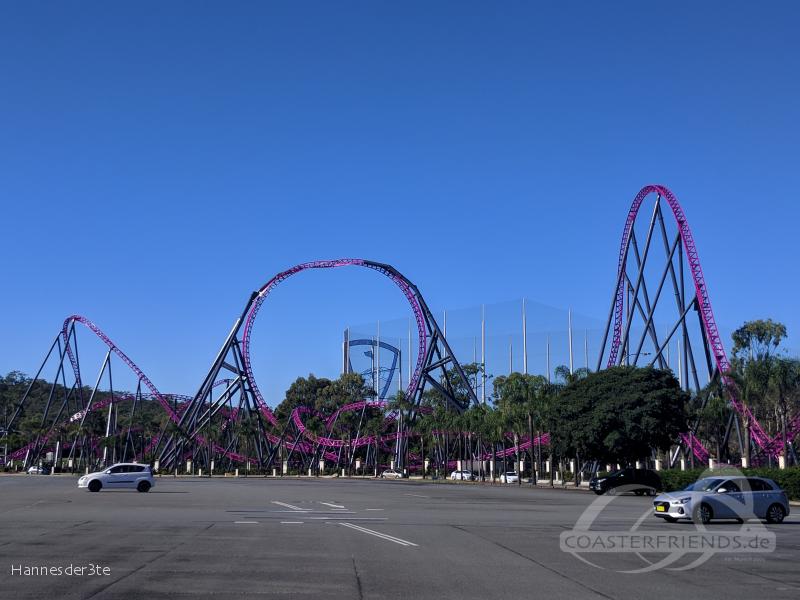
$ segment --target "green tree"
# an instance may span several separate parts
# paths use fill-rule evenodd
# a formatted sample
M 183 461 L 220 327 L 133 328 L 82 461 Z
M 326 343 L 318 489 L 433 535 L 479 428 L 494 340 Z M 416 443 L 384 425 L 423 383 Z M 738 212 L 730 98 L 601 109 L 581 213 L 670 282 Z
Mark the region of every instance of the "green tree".
M 787 337 L 787 330 L 784 324 L 768 319 L 764 320 L 760 319 L 746 322 L 731 335 L 733 343 L 731 365 L 728 376 L 733 385 L 729 393 L 733 393 L 755 416 L 765 418 L 772 410 L 769 402 L 771 373 L 780 343 Z M 751 426 L 749 417 L 746 413 L 742 418 L 745 432 L 743 453 L 750 463 L 751 456 Z
M 781 429 L 782 455 L 788 458 L 787 450 L 788 444 L 792 442 L 788 437 L 787 425 L 788 415 L 791 407 L 796 405 L 800 396 L 800 360 L 792 358 L 781 358 L 770 359 L 771 366 L 767 385 L 771 402 L 778 417 Z
M 565 386 L 554 408 L 553 431 L 556 439 L 551 442 L 560 456 L 577 455 L 602 461 L 627 463 L 650 456 L 652 449 L 666 450 L 682 430 L 686 430 L 689 395 L 680 389 L 679 384 L 671 372 L 659 370 L 652 367 L 642 368 L 619 366 L 593 373 Z
M 572 373 L 567 365 L 560 365 L 555 367 L 554 371 L 555 381 L 555 385 L 560 386 L 564 386 L 584 378 L 592 372 L 588 369 L 583 367 L 582 368 L 574 369 Z
M 722 443 L 725 439 L 731 411 L 730 406 L 721 395 L 718 382 L 712 382 L 701 391 L 697 399 L 699 406 L 691 417 L 696 418 L 698 424 L 697 435 L 713 444 L 716 450 L 715 455 L 719 460 L 724 460 Z
M 732 334 L 733 345 L 732 352 L 734 359 L 745 360 L 757 360 L 771 357 L 775 354 L 782 340 L 787 337 L 787 329 L 784 324 L 767 319 L 765 320 L 755 320 L 746 322 Z
M 498 408 L 505 416 L 515 437 L 515 444 L 518 448 L 521 439 L 527 433 L 528 438 L 533 442 L 536 425 L 545 417 L 550 405 L 550 397 L 555 389 L 543 376 L 524 374 L 515 372 L 507 376 L 498 376 L 494 382 L 494 390 Z M 536 464 L 535 449 L 532 442 L 529 449 L 529 456 L 532 466 Z M 520 458 L 518 450 L 516 456 L 518 464 Z M 532 477 L 536 476 L 535 470 L 532 470 Z

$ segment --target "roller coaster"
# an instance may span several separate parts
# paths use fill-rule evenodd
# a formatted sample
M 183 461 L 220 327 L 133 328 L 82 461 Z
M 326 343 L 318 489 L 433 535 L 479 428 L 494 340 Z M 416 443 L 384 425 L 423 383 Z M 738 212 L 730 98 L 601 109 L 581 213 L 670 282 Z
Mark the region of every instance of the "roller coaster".
M 468 432 L 432 432 L 447 439 L 456 436 L 460 450 L 439 443 L 427 460 L 408 446 L 418 434 L 413 427 L 419 415 L 431 409 L 422 401 L 426 389 L 435 391 L 450 409 L 459 413 L 481 402 L 418 288 L 393 266 L 365 259 L 348 258 L 302 263 L 277 274 L 250 295 L 193 397 L 161 393 L 143 371 L 96 324 L 80 314 L 67 317 L 12 415 L 3 436 L 18 430 L 32 388 L 53 365 L 49 394 L 38 426 L 25 444 L 2 457 L 8 467 L 16 462 L 24 468 L 48 456 L 76 471 L 117 460 L 149 461 L 166 473 L 205 468 L 206 473 L 244 468 L 263 473 L 270 471 L 321 473 L 363 465 L 378 473 L 382 457 L 392 457 L 392 464 L 411 470 L 423 470 L 431 458 L 444 469 L 456 464 L 457 455 L 482 462 L 494 456 L 509 457 L 549 443 L 548 434 L 514 439 L 509 433 L 502 449 L 490 448 Z M 254 374 L 250 347 L 257 316 L 268 296 L 281 283 L 300 272 L 361 266 L 389 278 L 408 301 L 416 325 L 417 357 L 400 405 L 387 400 L 392 374 L 367 397 L 353 398 L 327 415 L 311 406 L 296 406 L 288 417 L 280 420 L 265 401 Z M 635 196 L 624 225 L 610 309 L 596 368 L 627 364 L 673 368 L 672 349 L 676 350 L 677 374 L 682 386 L 706 402 L 702 389 L 726 389 L 731 410 L 725 426 L 725 442 L 735 434 L 742 449 L 748 437 L 760 458 L 776 457 L 782 446 L 781 436 L 771 437 L 739 398 L 729 376 L 730 364 L 714 316 L 695 241 L 684 212 L 671 190 L 659 185 L 648 185 Z M 106 351 L 93 387 L 84 385 L 77 335 L 79 325 L 102 342 Z M 673 464 L 681 457 L 706 464 L 710 453 L 697 437 L 698 421 L 677 441 L 669 460 Z M 156 402 L 164 412 L 159 434 L 145 440 L 138 432 L 136 417 L 144 402 Z M 114 392 L 111 363 L 121 363 L 136 379 L 136 392 Z M 387 343 L 352 339 L 347 346 L 365 345 L 375 352 L 380 346 L 393 353 L 392 375 L 401 352 Z M 91 435 L 85 426 L 87 418 L 105 411 L 105 434 Z M 787 434 L 790 442 L 800 431 L 800 413 L 791 422 Z M 653 198 L 653 208 L 646 222 L 639 217 L 643 204 Z

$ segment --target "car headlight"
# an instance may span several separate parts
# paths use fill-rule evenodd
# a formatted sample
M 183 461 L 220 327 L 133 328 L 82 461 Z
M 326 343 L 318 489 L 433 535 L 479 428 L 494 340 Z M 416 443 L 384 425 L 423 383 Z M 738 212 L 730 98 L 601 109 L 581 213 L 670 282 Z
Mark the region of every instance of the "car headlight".
M 691 500 L 691 497 L 685 497 L 677 500 L 677 503 L 683 505 L 687 503 Z
M 606 479 L 607 478 L 602 478 L 597 480 L 597 483 L 601 483 L 605 481 Z

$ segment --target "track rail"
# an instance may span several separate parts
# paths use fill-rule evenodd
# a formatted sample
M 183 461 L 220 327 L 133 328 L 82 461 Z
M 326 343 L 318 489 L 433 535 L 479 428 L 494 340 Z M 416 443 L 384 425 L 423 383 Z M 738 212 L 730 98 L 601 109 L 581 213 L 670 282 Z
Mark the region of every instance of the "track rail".
M 257 296 L 246 315 L 242 339 L 242 353 L 245 371 L 260 409 L 265 416 L 276 427 L 278 422 L 265 400 L 257 384 L 253 371 L 251 356 L 251 339 L 256 317 L 263 303 L 271 292 L 281 283 L 290 277 L 306 270 L 338 268 L 348 266 L 358 266 L 373 269 L 386 276 L 398 286 L 408 301 L 416 320 L 419 346 L 416 367 L 407 387 L 406 396 L 411 397 L 416 390 L 427 352 L 427 336 L 425 320 L 421 306 L 412 288 L 411 282 L 398 273 L 389 271 L 381 264 L 362 259 L 352 258 L 343 258 L 334 260 L 316 261 L 299 264 L 274 276 L 257 291 Z
M 774 442 L 764 430 L 751 411 L 738 397 L 734 383 L 729 375 L 730 363 L 715 319 L 707 286 L 704 276 L 694 238 L 682 207 L 673 193 L 664 185 L 647 185 L 640 190 L 634 199 L 626 219 L 619 251 L 617 283 L 615 301 L 613 339 L 610 350 L 607 366 L 611 367 L 617 363 L 618 353 L 621 343 L 623 323 L 625 282 L 624 277 L 631 233 L 642 203 L 651 194 L 655 194 L 663 198 L 669 206 L 677 223 L 696 294 L 697 304 L 704 330 L 715 364 L 728 391 L 731 403 L 735 410 L 749 421 L 752 435 L 759 447 L 766 450 L 775 447 Z

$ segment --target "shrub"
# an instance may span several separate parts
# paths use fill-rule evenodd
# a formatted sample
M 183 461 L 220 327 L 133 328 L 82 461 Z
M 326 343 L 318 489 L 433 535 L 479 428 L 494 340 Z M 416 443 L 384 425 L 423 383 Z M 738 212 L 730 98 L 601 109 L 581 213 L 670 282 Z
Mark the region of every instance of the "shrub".
M 789 498 L 793 500 L 800 500 L 800 467 L 791 467 L 786 469 L 768 468 L 753 468 L 744 470 L 749 475 L 755 475 L 771 479 L 777 483 L 781 488 L 785 490 Z
M 783 470 L 775 468 L 753 468 L 738 470 L 729 468 L 715 469 L 712 474 L 723 476 L 727 474 L 737 475 L 743 472 L 745 475 L 765 477 L 773 480 L 785 490 L 790 500 L 800 500 L 800 467 L 791 467 Z M 691 469 L 684 471 L 677 469 L 669 469 L 659 472 L 663 483 L 664 491 L 672 491 L 681 490 L 701 477 L 709 475 L 708 469 Z
M 682 490 L 695 481 L 704 473 L 704 469 L 692 469 L 684 471 L 677 469 L 668 469 L 659 472 L 662 482 L 664 491 L 671 491 Z

